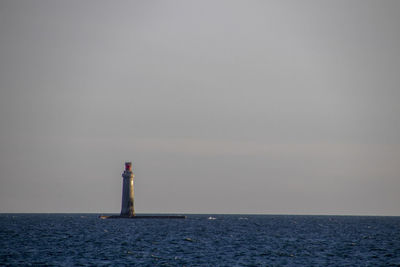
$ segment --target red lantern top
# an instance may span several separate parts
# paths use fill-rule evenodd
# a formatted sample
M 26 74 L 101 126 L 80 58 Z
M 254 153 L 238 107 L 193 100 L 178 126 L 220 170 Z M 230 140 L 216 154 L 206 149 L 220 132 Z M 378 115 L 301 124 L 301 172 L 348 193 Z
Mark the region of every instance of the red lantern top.
M 125 162 L 125 170 L 128 171 L 132 171 L 132 163 L 130 162 Z

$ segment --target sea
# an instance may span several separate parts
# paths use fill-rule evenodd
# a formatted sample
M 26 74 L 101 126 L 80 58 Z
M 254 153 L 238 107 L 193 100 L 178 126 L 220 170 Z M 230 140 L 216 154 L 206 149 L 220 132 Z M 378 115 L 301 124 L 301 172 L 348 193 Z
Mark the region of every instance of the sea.
M 5 266 L 140 266 L 400 266 L 400 217 L 348 216 L 257 215 L 199 215 L 187 214 L 187 219 L 101 219 L 98 214 L 0 214 L 0 265 Z

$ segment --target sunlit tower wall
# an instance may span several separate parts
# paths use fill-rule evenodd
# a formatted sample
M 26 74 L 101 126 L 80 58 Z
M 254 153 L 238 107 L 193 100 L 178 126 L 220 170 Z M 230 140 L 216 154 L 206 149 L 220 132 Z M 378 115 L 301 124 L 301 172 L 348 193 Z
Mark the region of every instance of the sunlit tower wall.
M 122 195 L 121 213 L 120 216 L 128 217 L 132 217 L 135 216 L 134 205 L 134 175 L 132 171 L 132 163 L 130 162 L 126 162 L 125 165 L 125 170 L 122 175 L 123 178 Z

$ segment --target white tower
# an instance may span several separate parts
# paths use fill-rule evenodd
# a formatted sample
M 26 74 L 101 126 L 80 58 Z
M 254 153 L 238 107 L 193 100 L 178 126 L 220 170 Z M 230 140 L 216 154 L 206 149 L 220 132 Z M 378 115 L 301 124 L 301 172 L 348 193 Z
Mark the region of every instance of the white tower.
M 122 199 L 121 212 L 120 216 L 125 217 L 131 217 L 135 216 L 134 207 L 134 175 L 132 171 L 132 163 L 130 162 L 125 162 L 125 170 L 122 175 L 123 179 L 122 195 Z

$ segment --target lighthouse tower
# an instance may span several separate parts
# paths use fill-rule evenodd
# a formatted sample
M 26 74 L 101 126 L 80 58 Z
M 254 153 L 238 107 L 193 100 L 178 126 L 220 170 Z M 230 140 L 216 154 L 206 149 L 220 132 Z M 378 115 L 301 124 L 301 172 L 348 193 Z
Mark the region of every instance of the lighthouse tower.
M 102 219 L 114 219 L 118 218 L 133 219 L 185 219 L 187 216 L 179 215 L 141 215 L 135 216 L 134 205 L 134 175 L 132 171 L 132 162 L 125 162 L 125 169 L 122 175 L 123 180 L 122 193 L 122 199 L 121 212 L 119 216 L 115 215 L 109 216 L 98 216 Z
M 135 216 L 134 205 L 134 175 L 132 171 L 132 163 L 130 162 L 125 162 L 125 170 L 122 175 L 123 179 L 122 194 L 122 201 L 120 217 L 131 217 Z

